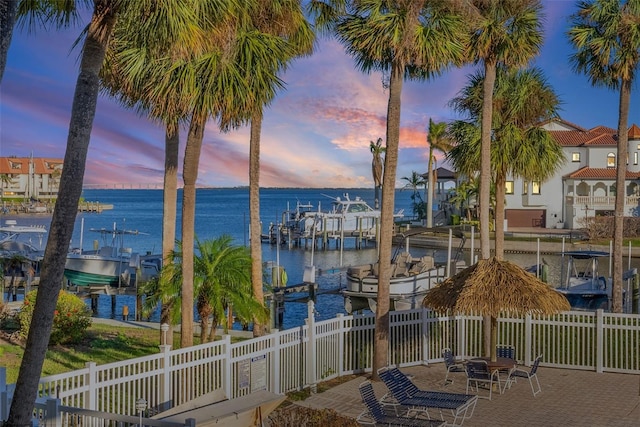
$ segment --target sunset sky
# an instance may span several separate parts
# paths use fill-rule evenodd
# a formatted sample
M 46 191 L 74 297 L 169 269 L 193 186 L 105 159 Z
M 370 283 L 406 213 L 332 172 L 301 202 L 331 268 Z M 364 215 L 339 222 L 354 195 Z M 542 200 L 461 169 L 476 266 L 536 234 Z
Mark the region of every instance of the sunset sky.
M 372 187 L 370 142 L 384 136 L 388 92 L 383 89 L 380 74 L 364 75 L 355 69 L 353 60 L 344 53 L 344 48 L 334 40 L 321 39 L 313 56 L 295 61 L 283 78 L 287 86 L 265 112 L 262 134 L 261 157 L 261 187 Z M 16 28 L 0 90 L 0 156 L 64 157 L 72 100 L 77 76 L 79 49 L 71 49 L 74 40 L 82 29 L 78 26 L 65 30 L 52 30 L 29 34 L 23 28 Z M 162 127 L 121 107 L 111 99 L 101 96 L 98 103 L 84 180 L 84 184 L 161 184 L 164 161 L 164 131 Z M 571 48 L 566 37 L 569 15 L 575 11 L 575 1 L 545 1 L 545 43 L 534 65 L 541 67 L 562 101 L 561 118 L 586 128 L 602 125 L 617 128 L 618 92 L 593 87 L 585 76 L 575 74 L 568 62 Z M 402 187 L 413 171 L 426 172 L 428 148 L 426 130 L 430 117 L 435 121 L 448 121 L 458 118 L 447 105 L 463 86 L 474 69 L 470 66 L 463 69 L 454 69 L 431 81 L 406 83 L 403 90 L 401 133 L 397 186 Z M 248 127 L 228 133 L 220 133 L 212 122 L 206 128 L 199 173 L 199 186 L 227 187 L 248 185 Z M 630 124 L 640 124 L 640 96 L 635 86 L 631 103 Z M 438 166 L 446 166 L 439 153 Z

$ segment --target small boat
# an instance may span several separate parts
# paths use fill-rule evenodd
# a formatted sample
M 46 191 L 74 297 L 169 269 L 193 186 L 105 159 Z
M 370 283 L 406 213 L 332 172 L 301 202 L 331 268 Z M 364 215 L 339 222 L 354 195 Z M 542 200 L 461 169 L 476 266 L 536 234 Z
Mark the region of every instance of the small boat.
M 15 256 L 20 256 L 30 261 L 41 261 L 44 254 L 44 249 L 42 248 L 44 235 L 48 232 L 44 226 L 25 226 L 17 225 L 16 220 L 6 220 L 4 225 L 0 227 L 0 258 L 7 259 L 11 258 Z M 38 247 L 33 241 L 34 237 L 38 239 Z
M 143 282 L 158 276 L 162 259 L 161 255 L 153 255 L 149 253 L 142 255 L 132 252 L 132 249 L 124 246 L 124 237 L 145 234 L 136 230 L 118 229 L 114 225 L 114 229 L 91 229 L 90 231 L 100 233 L 104 244 L 89 251 L 84 251 L 80 248 L 71 250 L 67 257 L 64 274 L 70 284 L 77 286 L 106 285 L 114 287 L 133 287 L 139 282 Z
M 610 257 L 609 253 L 602 251 L 586 250 L 563 252 L 562 259 L 561 278 L 556 290 L 566 296 L 573 310 L 595 310 L 600 309 L 609 310 L 610 306 L 612 287 L 612 278 L 601 275 L 599 271 L 599 260 L 604 257 Z M 637 274 L 636 268 L 623 273 L 623 280 L 627 280 Z
M 408 250 L 409 238 L 435 229 L 415 228 L 396 236 L 403 239 L 401 245 L 398 246 L 391 263 L 391 275 L 389 293 L 391 310 L 407 310 L 421 307 L 423 298 L 428 291 L 446 278 L 448 273 L 445 265 L 436 265 L 433 256 L 412 257 Z M 367 309 L 375 312 L 377 302 L 378 280 L 378 263 L 348 267 L 346 287 L 343 291 L 345 311 L 350 314 L 356 311 Z M 456 236 L 463 239 L 462 243 L 453 260 L 456 269 L 461 268 L 463 261 L 459 261 L 464 243 L 464 235 L 458 231 Z
M 301 205 L 296 208 L 294 220 L 294 230 L 301 237 L 305 238 L 323 234 L 339 237 L 356 235 L 369 236 L 375 236 L 376 230 L 379 226 L 380 210 L 374 209 L 358 196 L 352 200 L 346 192 L 342 197 L 333 198 L 332 207 L 329 212 L 321 212 L 319 209 L 315 211 L 311 210 L 309 205 Z M 393 216 L 397 218 L 404 217 L 401 209 Z

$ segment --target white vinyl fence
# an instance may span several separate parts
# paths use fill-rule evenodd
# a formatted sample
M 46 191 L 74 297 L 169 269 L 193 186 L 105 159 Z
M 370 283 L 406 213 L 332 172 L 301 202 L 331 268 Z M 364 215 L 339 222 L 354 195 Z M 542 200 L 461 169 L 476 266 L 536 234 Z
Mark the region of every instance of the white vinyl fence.
M 143 398 L 148 404 L 145 416 L 150 416 L 209 394 L 220 400 L 241 397 L 259 390 L 267 390 L 277 394 L 314 387 L 317 383 L 344 375 L 370 372 L 372 367 L 375 318 L 373 314 L 361 314 L 314 322 L 312 314 L 303 326 L 232 344 L 229 336 L 224 336 L 222 340 L 183 349 L 171 350 L 169 346 L 161 346 L 158 354 L 99 366 L 89 362 L 84 369 L 41 378 L 37 401 L 44 403 L 49 397 L 58 399 L 61 406 L 136 417 L 136 400 Z M 605 313 L 600 310 L 596 312 L 566 312 L 550 316 L 501 317 L 498 322 L 498 343 L 515 345 L 517 360 L 529 366 L 538 354 L 543 354 L 542 365 L 551 367 L 640 374 L 640 315 Z M 465 358 L 483 355 L 482 316 L 440 316 L 426 309 L 390 312 L 389 361 L 392 365 L 408 366 L 442 362 L 441 349 L 449 346 L 456 355 Z M 6 376 L 0 368 L 0 419 L 6 419 L 14 385 L 6 385 Z M 309 313 L 313 313 L 313 303 L 309 302 Z

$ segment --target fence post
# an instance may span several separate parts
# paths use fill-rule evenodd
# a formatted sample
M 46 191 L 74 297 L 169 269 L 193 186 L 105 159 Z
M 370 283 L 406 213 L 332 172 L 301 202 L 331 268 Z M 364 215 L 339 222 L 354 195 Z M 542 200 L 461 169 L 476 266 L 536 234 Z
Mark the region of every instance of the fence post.
M 224 391 L 227 398 L 231 399 L 235 397 L 232 393 L 231 384 L 233 364 L 232 360 L 231 341 L 231 336 L 227 334 L 223 336 L 224 348 L 226 355 L 224 359 L 224 370 L 223 368 L 224 376 Z
M 8 394 L 6 380 L 6 367 L 0 367 L 0 421 L 8 419 L 8 410 L 9 406 L 8 401 Z
M 421 336 L 422 348 L 422 361 L 424 365 L 428 365 L 430 361 L 428 331 L 427 312 L 427 308 L 422 307 L 420 312 L 421 314 L 421 326 L 422 332 Z
M 272 363 L 272 372 L 274 372 L 273 379 L 272 378 L 273 386 L 272 390 L 276 394 L 281 394 L 282 386 L 282 378 L 280 366 L 281 353 L 280 342 L 280 333 L 278 329 L 271 334 L 273 354 Z
M 45 412 L 44 421 L 45 426 L 58 427 L 62 427 L 62 421 L 60 412 L 59 408 L 60 404 L 60 399 L 47 399 Z
M 466 316 L 456 314 L 452 314 L 452 316 L 456 326 L 457 334 L 456 340 L 457 342 L 457 349 L 453 349 L 455 354 L 456 354 L 460 357 L 466 358 L 469 357 L 467 344 L 468 344 L 467 339 L 466 327 L 467 323 L 465 320 Z
M 161 398 L 161 407 L 163 411 L 170 409 L 173 405 L 173 397 L 171 393 L 171 362 L 170 353 L 171 345 L 160 345 L 160 350 L 162 353 L 162 374 L 161 382 L 162 386 L 160 400 Z
M 308 303 L 308 316 L 306 320 L 308 326 L 307 359 L 307 379 L 312 392 L 316 392 L 317 388 L 316 369 L 316 365 L 317 357 L 316 353 L 315 332 L 314 312 L 315 310 L 314 303 L 311 299 Z
M 523 351 L 524 357 L 524 362 L 525 366 L 530 366 L 532 362 L 532 319 L 531 314 L 527 313 L 525 316 L 524 329 L 524 353 Z M 538 356 L 533 356 L 534 357 Z
M 599 308 L 596 312 L 596 372 L 601 373 L 603 372 L 603 368 L 604 360 L 603 361 L 604 351 L 603 347 L 604 339 L 604 324 L 603 320 L 604 316 L 604 310 Z
M 344 365 L 345 343 L 345 335 L 344 337 L 345 329 L 345 318 L 342 313 L 338 313 L 337 317 L 340 326 L 338 336 L 338 375 L 342 377 L 344 370 Z
M 87 372 L 85 380 L 85 385 L 87 388 L 84 401 L 85 403 L 85 409 L 96 410 L 97 408 L 97 401 L 96 403 L 97 395 L 97 378 L 96 368 L 97 366 L 95 362 L 87 362 L 85 365 L 87 369 Z

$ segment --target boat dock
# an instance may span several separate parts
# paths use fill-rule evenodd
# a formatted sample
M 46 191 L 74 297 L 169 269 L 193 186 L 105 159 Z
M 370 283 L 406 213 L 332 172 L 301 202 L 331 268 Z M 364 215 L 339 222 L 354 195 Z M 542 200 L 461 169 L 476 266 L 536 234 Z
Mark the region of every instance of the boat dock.
M 111 204 L 104 204 L 97 202 L 81 202 L 78 206 L 78 212 L 95 213 L 100 213 L 105 210 L 112 210 L 114 206 Z

